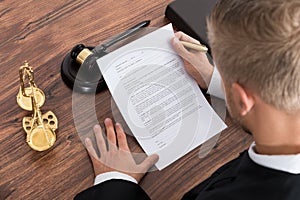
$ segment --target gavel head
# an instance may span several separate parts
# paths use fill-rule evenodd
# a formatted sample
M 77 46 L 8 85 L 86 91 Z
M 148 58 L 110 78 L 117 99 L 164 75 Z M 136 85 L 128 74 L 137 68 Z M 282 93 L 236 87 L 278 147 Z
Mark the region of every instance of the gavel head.
M 94 47 L 86 46 L 82 44 L 77 44 L 79 45 L 74 46 L 71 51 L 67 54 L 62 63 L 61 68 L 61 75 L 64 82 L 68 87 L 77 92 L 82 93 L 97 93 L 107 88 L 107 87 L 96 61 L 102 54 L 96 53 L 93 52 Z
M 94 53 L 82 44 L 79 44 L 74 47 L 73 48 L 71 51 L 70 55 L 73 60 L 75 60 L 78 64 L 82 65 L 89 56 L 93 54 Z

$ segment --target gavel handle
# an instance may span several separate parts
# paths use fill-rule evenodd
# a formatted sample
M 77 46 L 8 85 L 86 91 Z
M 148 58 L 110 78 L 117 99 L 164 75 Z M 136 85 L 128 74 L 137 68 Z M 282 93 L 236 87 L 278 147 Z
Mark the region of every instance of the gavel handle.
M 149 25 L 151 21 L 150 20 L 146 20 L 136 25 L 122 33 L 118 35 L 111 40 L 106 43 L 99 46 L 100 47 L 99 50 L 105 51 L 107 48 L 120 41 L 126 38 L 135 33 L 140 29 Z

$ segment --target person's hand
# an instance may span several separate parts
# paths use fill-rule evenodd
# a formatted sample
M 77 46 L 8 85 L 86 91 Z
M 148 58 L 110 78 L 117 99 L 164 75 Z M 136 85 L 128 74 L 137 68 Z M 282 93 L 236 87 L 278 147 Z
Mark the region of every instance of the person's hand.
M 93 129 L 95 134 L 97 146 L 100 153 L 100 157 L 96 152 L 90 139 L 86 138 L 85 142 L 87 150 L 92 161 L 94 170 L 96 176 L 102 173 L 114 171 L 122 172 L 131 176 L 139 182 L 146 173 L 148 169 L 154 165 L 158 160 L 158 155 L 155 154 L 147 157 L 144 161 L 139 164 L 136 163 L 129 149 L 127 141 L 126 136 L 123 129 L 119 123 L 116 123 L 115 128 L 111 119 L 105 119 L 104 123 L 106 128 L 107 138 L 107 143 L 105 140 L 102 133 L 101 127 L 97 124 Z
M 187 35 L 182 32 L 176 32 L 174 38 L 172 38 L 171 43 L 174 49 L 183 59 L 189 63 L 185 63 L 185 68 L 188 73 L 195 79 L 200 87 L 204 89 L 207 89 L 211 79 L 213 71 L 213 66 L 210 64 L 208 59 L 205 53 L 197 51 L 192 50 L 188 51 L 179 41 L 185 41 L 200 44 L 200 42 Z

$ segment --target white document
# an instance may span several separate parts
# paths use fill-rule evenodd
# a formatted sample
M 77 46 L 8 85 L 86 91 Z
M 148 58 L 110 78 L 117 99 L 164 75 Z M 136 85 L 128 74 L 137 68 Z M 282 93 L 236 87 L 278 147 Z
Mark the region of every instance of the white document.
M 171 46 L 170 40 L 174 35 L 171 23 L 143 37 L 120 48 L 97 60 L 97 62 L 112 95 L 120 111 L 128 126 L 147 155 L 155 153 L 159 154 L 159 160 L 156 165 L 159 170 L 163 169 L 201 144 L 226 128 L 225 124 L 217 115 L 206 100 L 195 81 L 186 73 L 182 59 L 175 53 Z

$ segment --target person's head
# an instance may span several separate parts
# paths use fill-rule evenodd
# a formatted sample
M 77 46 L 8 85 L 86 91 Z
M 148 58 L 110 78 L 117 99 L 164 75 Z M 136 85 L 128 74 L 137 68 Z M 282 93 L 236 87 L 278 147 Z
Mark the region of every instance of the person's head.
M 208 35 L 211 48 L 215 63 L 219 70 L 224 82 L 227 99 L 230 109 L 231 94 L 229 88 L 235 86 L 234 90 L 245 89 L 254 93 L 265 103 L 281 111 L 288 113 L 300 112 L 300 0 L 220 0 L 213 10 L 207 21 L 208 27 Z

